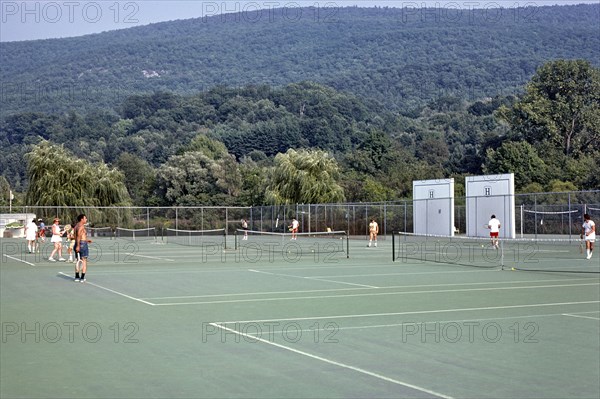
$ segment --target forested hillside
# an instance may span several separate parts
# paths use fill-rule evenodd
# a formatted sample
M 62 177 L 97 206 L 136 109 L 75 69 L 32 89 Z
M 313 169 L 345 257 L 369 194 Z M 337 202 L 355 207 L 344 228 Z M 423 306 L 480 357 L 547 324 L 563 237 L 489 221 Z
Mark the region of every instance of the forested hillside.
M 518 191 L 592 189 L 600 187 L 597 166 L 600 162 L 600 4 L 483 10 L 362 8 L 295 9 L 294 18 L 277 8 L 265 17 L 260 11 L 164 23 L 75 38 L 0 44 L 2 103 L 0 130 L 0 205 L 7 204 L 9 189 L 17 194 L 16 203 L 59 206 L 69 194 L 56 187 L 72 187 L 74 180 L 61 184 L 69 167 L 56 170 L 61 176 L 44 175 L 47 153 L 84 163 L 80 170 L 97 171 L 105 203 L 148 205 L 254 205 L 278 201 L 382 201 L 410 197 L 413 180 L 471 175 L 486 173 L 514 173 Z M 289 172 L 309 176 L 314 185 L 299 197 L 285 196 L 298 190 L 288 184 L 296 179 Z
M 575 5 L 569 6 L 535 7 L 473 10 L 469 8 L 327 8 L 275 9 L 169 22 L 73 38 L 22 42 L 0 43 L 0 80 L 2 84 L 2 115 L 24 112 L 87 112 L 96 109 L 110 110 L 121 105 L 130 95 L 163 91 L 187 95 L 209 90 L 216 86 L 242 87 L 252 84 L 279 88 L 291 83 L 311 81 L 351 94 L 390 110 L 412 111 L 439 97 L 452 96 L 472 102 L 483 98 L 518 93 L 540 65 L 556 59 L 586 59 L 596 66 L 600 66 L 600 5 Z
M 591 189 L 600 187 L 597 165 L 600 160 L 600 69 L 594 68 L 586 61 L 558 60 L 541 66 L 519 97 L 505 96 L 470 103 L 455 97 L 441 97 L 414 111 L 412 115 L 402 115 L 381 109 L 354 96 L 311 82 L 291 84 L 284 87 L 252 86 L 236 89 L 219 87 L 191 96 L 183 96 L 165 92 L 129 97 L 117 108 L 118 112 L 94 111 L 84 114 L 73 111 L 65 114 L 21 113 L 6 118 L 0 126 L 0 167 L 5 185 L 20 193 L 30 192 L 27 164 L 45 165 L 39 154 L 60 153 L 63 159 L 84 160 L 118 181 L 123 181 L 136 205 L 258 205 L 278 196 L 273 187 L 273 176 L 286 176 L 278 167 L 289 162 L 330 166 L 341 196 L 347 201 L 381 201 L 410 197 L 413 180 L 456 176 L 459 186 L 464 175 L 514 172 L 517 190 L 524 191 Z M 104 168 L 105 163 L 118 170 L 114 173 Z M 55 192 L 34 187 L 35 192 Z M 297 153 L 298 148 L 317 152 Z

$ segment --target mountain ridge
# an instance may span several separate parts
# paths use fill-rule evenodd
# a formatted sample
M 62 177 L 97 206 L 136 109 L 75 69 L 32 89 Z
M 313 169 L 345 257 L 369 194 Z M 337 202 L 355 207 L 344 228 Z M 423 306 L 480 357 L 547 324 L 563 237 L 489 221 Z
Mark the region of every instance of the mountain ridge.
M 600 4 L 511 9 L 453 10 L 433 9 L 358 8 L 318 9 L 300 8 L 303 18 L 282 17 L 284 9 L 273 9 L 270 16 L 259 19 L 251 12 L 164 22 L 71 38 L 0 43 L 0 52 L 3 107 L 2 115 L 25 111 L 62 112 L 70 110 L 111 109 L 129 95 L 165 91 L 189 95 L 219 85 L 239 87 L 249 84 L 263 84 L 280 87 L 293 82 L 312 81 L 379 102 L 386 109 L 405 111 L 420 106 L 437 97 L 449 95 L 473 100 L 518 92 L 541 64 L 553 59 L 585 59 L 600 66 Z

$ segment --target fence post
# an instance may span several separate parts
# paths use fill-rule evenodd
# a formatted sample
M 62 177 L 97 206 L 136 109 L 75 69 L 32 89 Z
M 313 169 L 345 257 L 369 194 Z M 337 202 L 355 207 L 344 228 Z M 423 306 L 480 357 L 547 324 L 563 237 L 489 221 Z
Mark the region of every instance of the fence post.
M 534 231 L 534 235 L 537 240 L 537 228 L 538 230 L 537 223 L 537 196 L 538 195 L 534 194 L 534 212 L 535 210 L 534 216 L 535 214 L 534 220 L 535 226 Z

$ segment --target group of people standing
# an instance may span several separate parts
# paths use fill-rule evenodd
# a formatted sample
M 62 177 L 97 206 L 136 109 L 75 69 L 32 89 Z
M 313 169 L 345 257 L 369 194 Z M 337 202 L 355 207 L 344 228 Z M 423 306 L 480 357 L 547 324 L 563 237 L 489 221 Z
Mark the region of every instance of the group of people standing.
M 68 224 L 61 230 L 59 218 L 54 218 L 50 229 L 52 234 L 50 241 L 53 245 L 53 249 L 48 259 L 51 262 L 56 262 L 55 255 L 58 254 L 58 261 L 64 262 L 68 261 L 62 256 L 63 246 L 63 237 L 66 233 L 69 243 L 68 248 L 69 262 L 75 262 L 75 282 L 85 282 L 85 275 L 87 267 L 87 260 L 89 256 L 89 252 L 88 243 L 92 243 L 87 238 L 87 232 L 85 226 L 87 222 L 87 217 L 84 213 L 77 217 L 77 221 L 74 226 Z M 45 226 L 42 219 L 34 219 L 26 225 L 25 232 L 28 245 L 28 253 L 32 253 L 39 252 L 39 241 L 45 242 L 46 235 Z
M 377 236 L 379 232 L 379 228 L 378 224 L 375 219 L 371 219 L 371 221 L 369 224 L 369 242 L 368 247 L 371 247 L 372 243 L 374 243 L 374 246 L 377 247 Z M 288 229 L 291 234 L 291 240 L 297 240 L 297 238 L 300 222 L 295 218 L 293 217 Z M 248 240 L 248 222 L 245 218 L 241 220 L 242 230 L 244 230 L 244 235 L 242 240 Z
M 586 259 L 591 259 L 593 252 L 596 235 L 595 223 L 589 214 L 585 213 L 583 216 L 584 220 L 580 236 L 585 244 L 586 254 Z M 499 232 L 502 225 L 495 215 L 491 215 L 491 219 L 486 226 L 490 231 L 490 237 L 492 246 L 497 249 L 499 248 Z
M 36 220 L 34 217 L 25 227 L 26 239 L 28 243 L 28 253 L 32 253 L 39 252 L 39 242 L 45 242 L 46 238 L 46 229 L 45 224 L 41 218 Z
M 595 223 L 591 219 L 590 215 L 586 213 L 584 216 L 584 221 L 582 225 L 581 239 L 584 240 L 586 249 L 586 259 L 591 259 L 593 252 L 595 237 Z M 484 226 L 490 230 L 491 245 L 498 250 L 499 247 L 499 235 L 501 224 L 496 215 L 491 215 L 491 220 Z M 373 243 L 376 248 L 377 246 L 377 236 L 379 232 L 379 226 L 375 219 L 371 219 L 368 227 L 369 233 L 369 241 L 367 246 L 371 247 Z M 294 217 L 288 228 L 291 233 L 291 240 L 296 240 L 299 226 L 299 221 Z M 242 219 L 242 228 L 245 232 L 243 240 L 247 240 L 248 223 L 246 219 Z

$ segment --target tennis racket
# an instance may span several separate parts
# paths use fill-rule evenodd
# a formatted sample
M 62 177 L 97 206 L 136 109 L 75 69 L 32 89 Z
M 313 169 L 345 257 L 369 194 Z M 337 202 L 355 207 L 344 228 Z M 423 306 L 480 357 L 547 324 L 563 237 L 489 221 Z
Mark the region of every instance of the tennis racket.
M 579 248 L 580 254 L 583 254 L 585 249 L 585 238 L 583 232 L 578 236 L 580 237 L 579 244 Z M 578 222 L 574 222 L 575 227 L 580 231 L 582 231 L 582 226 Z

